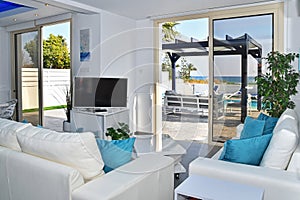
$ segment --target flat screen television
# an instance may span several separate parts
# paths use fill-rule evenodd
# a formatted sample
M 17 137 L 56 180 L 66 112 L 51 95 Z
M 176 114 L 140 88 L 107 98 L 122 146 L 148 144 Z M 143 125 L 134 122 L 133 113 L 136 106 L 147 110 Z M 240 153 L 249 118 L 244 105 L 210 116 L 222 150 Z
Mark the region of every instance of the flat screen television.
M 108 78 L 86 77 L 75 77 L 74 84 L 74 107 L 92 108 L 113 107 L 127 107 L 127 78 Z

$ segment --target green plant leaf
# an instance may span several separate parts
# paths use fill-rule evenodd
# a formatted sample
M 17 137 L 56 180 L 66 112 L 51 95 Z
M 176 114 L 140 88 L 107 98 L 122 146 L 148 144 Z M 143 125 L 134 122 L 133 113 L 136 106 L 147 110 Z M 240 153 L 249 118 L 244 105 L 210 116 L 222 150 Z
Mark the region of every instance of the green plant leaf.
M 290 53 L 286 54 L 280 53 L 276 51 L 268 53 L 267 57 L 262 59 L 265 59 L 267 64 L 267 69 L 268 71 L 264 74 L 255 77 L 255 80 L 258 86 L 258 93 L 262 98 L 262 109 L 266 111 L 270 115 L 274 117 L 278 117 L 288 108 L 295 108 L 295 103 L 289 99 L 291 96 L 297 94 L 296 88 L 298 84 L 299 80 L 299 73 L 295 70 L 291 64 L 299 55 L 295 53 Z

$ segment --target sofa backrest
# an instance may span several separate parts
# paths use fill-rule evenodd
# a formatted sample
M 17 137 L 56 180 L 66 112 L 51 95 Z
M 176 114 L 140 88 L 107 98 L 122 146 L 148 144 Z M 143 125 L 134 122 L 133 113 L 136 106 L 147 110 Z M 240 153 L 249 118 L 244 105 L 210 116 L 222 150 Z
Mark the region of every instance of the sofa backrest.
M 16 122 L 11 120 L 5 119 L 0 118 L 0 146 L 3 146 L 17 151 L 21 151 L 21 149 L 18 142 L 16 137 L 16 133 L 29 126 L 31 126 L 31 124 L 27 124 Z
M 103 169 L 104 164 L 96 142 L 94 134 L 89 132 L 83 133 L 58 133 L 58 132 L 42 128 L 38 128 L 33 126 L 30 126 L 24 129 L 23 129 L 17 133 L 17 138 L 21 148 L 23 152 L 37 156 L 66 165 L 78 170 L 81 173 L 85 180 L 90 180 L 100 175 L 104 174 Z
M 286 169 L 288 165 L 292 155 L 297 147 L 299 142 L 298 121 L 298 117 L 296 112 L 292 109 L 286 109 L 280 117 L 273 131 L 273 135 L 261 161 L 260 166 L 278 169 Z

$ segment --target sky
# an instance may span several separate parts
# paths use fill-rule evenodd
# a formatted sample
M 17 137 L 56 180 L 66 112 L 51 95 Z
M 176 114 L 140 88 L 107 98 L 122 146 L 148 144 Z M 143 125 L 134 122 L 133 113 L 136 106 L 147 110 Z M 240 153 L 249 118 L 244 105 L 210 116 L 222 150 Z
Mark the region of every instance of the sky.
M 180 21 L 178 25 L 176 25 L 176 30 L 182 34 L 182 35 L 195 38 L 199 40 L 206 40 L 208 36 L 208 18 L 200 18 L 202 19 L 198 19 L 190 20 Z
M 70 48 L 70 22 L 66 22 L 64 23 L 56 24 L 52 25 L 44 26 L 42 30 L 43 30 L 43 39 L 48 39 L 48 38 L 51 33 L 55 35 L 60 35 L 66 38 L 67 43 L 69 50 Z

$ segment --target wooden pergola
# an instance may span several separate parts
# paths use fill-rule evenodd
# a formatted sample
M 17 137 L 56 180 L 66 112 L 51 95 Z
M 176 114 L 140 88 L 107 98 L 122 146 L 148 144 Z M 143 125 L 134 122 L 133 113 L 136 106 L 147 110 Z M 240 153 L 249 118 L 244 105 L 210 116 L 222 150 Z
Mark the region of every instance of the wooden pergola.
M 213 52 L 214 56 L 235 55 L 241 55 L 241 121 L 243 122 L 247 115 L 247 88 L 248 62 L 248 55 L 250 55 L 257 60 L 257 67 L 258 75 L 260 75 L 262 71 L 262 63 L 261 59 L 262 55 L 262 46 L 249 35 L 245 33 L 242 37 L 233 38 L 227 35 L 225 40 L 220 40 L 214 39 L 213 44 L 214 51 Z M 176 91 L 175 78 L 175 70 L 176 62 L 180 57 L 195 56 L 208 56 L 209 52 L 208 49 L 209 45 L 209 41 L 195 41 L 192 38 L 190 42 L 175 40 L 175 43 L 162 44 L 162 50 L 166 51 L 171 61 L 172 67 L 172 90 Z M 262 109 L 261 108 L 261 99 L 258 95 L 258 110 Z

